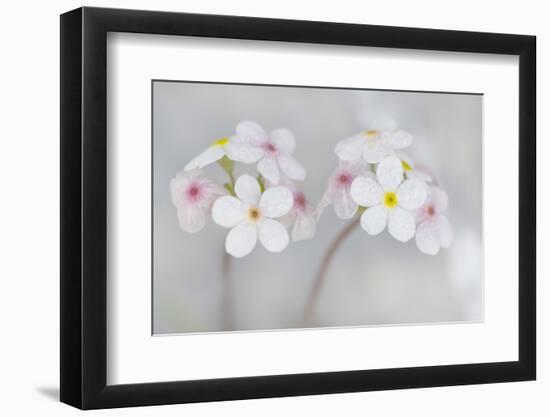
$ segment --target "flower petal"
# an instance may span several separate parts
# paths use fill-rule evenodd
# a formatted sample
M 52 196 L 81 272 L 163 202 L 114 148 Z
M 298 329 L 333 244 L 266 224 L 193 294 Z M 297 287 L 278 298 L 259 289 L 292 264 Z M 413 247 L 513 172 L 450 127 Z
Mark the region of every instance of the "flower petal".
M 377 182 L 373 178 L 361 176 L 355 179 L 352 184 L 350 190 L 351 196 L 356 203 L 362 206 L 369 207 L 380 204 L 384 191 Z
M 368 234 L 372 235 L 376 235 L 382 232 L 387 224 L 388 216 L 388 209 L 382 205 L 377 205 L 367 209 L 361 216 L 361 226 Z
M 440 243 L 443 248 L 447 248 L 451 245 L 453 238 L 453 230 L 451 225 L 447 217 L 443 215 L 439 215 L 437 221 L 439 231 L 439 235 Z
M 292 229 L 292 240 L 295 241 L 307 240 L 313 238 L 315 234 L 316 230 L 316 222 L 312 214 L 300 214 L 296 216 L 296 219 Z
M 338 143 L 335 148 L 335 152 L 340 159 L 346 161 L 352 161 L 356 160 L 361 157 L 362 151 L 365 144 L 365 137 L 361 134 L 359 134 L 343 140 Z
M 186 177 L 178 173 L 176 177 L 171 179 L 170 184 L 171 199 L 174 206 L 178 207 L 181 205 L 185 204 L 185 198 L 183 197 L 184 191 L 188 185 L 189 181 Z
M 336 193 L 335 189 L 331 185 L 329 181 L 329 186 L 328 184 L 327 188 L 322 196 L 320 201 L 317 206 L 314 212 L 314 217 L 318 222 L 323 212 L 326 207 L 333 203 L 334 197 Z
M 376 176 L 380 184 L 384 190 L 388 191 L 392 191 L 396 190 L 398 186 L 403 180 L 403 167 L 401 162 L 398 158 L 394 156 L 390 156 L 382 160 L 379 164 L 376 171 Z
M 363 157 L 366 162 L 372 164 L 377 163 L 390 156 L 394 154 L 392 148 L 385 144 L 383 140 L 379 138 L 367 140 L 363 149 Z
M 438 229 L 436 224 L 433 220 L 428 220 L 420 223 L 418 226 L 416 233 L 416 244 L 419 250 L 424 253 L 430 255 L 434 255 L 438 253 L 440 248 L 440 241 L 438 233 Z
M 407 178 L 414 179 L 427 183 L 431 183 L 432 181 L 432 177 L 426 172 L 421 169 L 417 168 L 414 168 L 414 169 L 410 171 L 406 171 L 406 174 Z
M 411 134 L 405 131 L 401 130 L 394 130 L 396 131 L 389 132 L 384 135 L 385 142 L 393 148 L 396 149 L 401 149 L 409 146 L 413 143 L 413 138 Z
M 275 218 L 280 217 L 286 214 L 291 210 L 294 201 L 292 193 L 287 187 L 277 186 L 268 189 L 263 193 L 260 199 L 259 206 L 263 216 L 270 218 Z
M 273 184 L 278 184 L 280 177 L 279 168 L 275 159 L 271 157 L 264 157 L 258 162 L 257 166 L 258 172 L 269 181 Z
M 268 139 L 267 133 L 265 131 L 258 123 L 251 121 L 241 121 L 236 127 L 236 133 L 240 141 L 244 141 L 250 145 L 259 145 L 264 142 Z
M 428 189 L 426 184 L 418 180 L 412 179 L 407 179 L 400 185 L 396 192 L 399 205 L 404 208 L 408 210 L 414 210 L 422 206 L 425 202 L 427 198 L 428 193 Z
M 437 213 L 441 213 L 446 211 L 448 207 L 448 197 L 446 192 L 440 188 L 435 186 L 431 186 L 429 192 L 429 198 L 433 205 Z
M 410 212 L 399 207 L 392 208 L 389 214 L 388 225 L 388 230 L 391 235 L 395 238 L 400 241 L 405 242 L 409 240 L 414 237 L 415 231 L 415 223 L 413 214 Z
M 251 253 L 255 246 L 258 238 L 258 234 L 255 225 L 247 223 L 241 223 L 229 231 L 225 241 L 225 248 L 227 253 L 238 258 L 243 257 Z
M 341 189 L 336 192 L 333 200 L 334 210 L 337 216 L 341 219 L 348 219 L 353 217 L 357 211 L 358 205 L 352 198 L 349 190 L 345 189 Z
M 202 180 L 200 183 L 201 190 L 203 195 L 202 199 L 199 203 L 200 207 L 204 209 L 210 209 L 214 201 L 221 196 L 227 195 L 227 190 L 219 185 L 209 180 Z
M 240 176 L 237 180 L 235 184 L 235 193 L 239 199 L 246 203 L 255 205 L 259 202 L 261 194 L 261 189 L 257 179 L 249 175 L 245 174 Z
M 205 224 L 205 219 L 204 212 L 198 207 L 189 204 L 187 205 L 179 206 L 177 209 L 177 214 L 180 227 L 185 231 L 189 233 L 194 233 L 198 232 L 204 228 Z
M 415 168 L 415 164 L 414 161 L 409 154 L 399 150 L 395 152 L 395 156 L 399 158 L 402 161 L 402 165 L 407 165 L 409 166 L 411 170 Z M 405 164 L 403 164 L 404 161 Z M 404 170 L 407 171 L 407 169 Z
M 289 242 L 288 232 L 280 222 L 267 218 L 259 224 L 258 231 L 259 239 L 262 245 L 270 252 L 280 252 L 286 248 Z
M 212 216 L 215 223 L 226 228 L 230 228 L 235 226 L 244 220 L 244 207 L 242 202 L 238 199 L 232 196 L 224 196 L 217 199 L 214 203 L 212 209 Z
M 272 131 L 270 135 L 271 140 L 273 141 L 277 148 L 277 149 L 281 150 L 286 153 L 291 154 L 294 152 L 295 146 L 295 140 L 294 136 L 291 131 L 285 128 L 279 128 Z
M 224 149 L 218 145 L 212 145 L 205 150 L 196 157 L 189 162 L 184 168 L 185 171 L 190 171 L 195 169 L 199 169 L 205 166 L 215 162 L 220 159 L 225 155 Z
M 277 161 L 282 172 L 291 179 L 300 181 L 305 179 L 306 175 L 306 171 L 302 165 L 293 157 L 287 154 L 280 154 L 277 159 Z
M 257 162 L 264 154 L 264 150 L 257 145 L 249 143 L 245 140 L 235 138 L 231 140 L 224 147 L 226 153 L 228 157 L 232 160 L 248 164 Z

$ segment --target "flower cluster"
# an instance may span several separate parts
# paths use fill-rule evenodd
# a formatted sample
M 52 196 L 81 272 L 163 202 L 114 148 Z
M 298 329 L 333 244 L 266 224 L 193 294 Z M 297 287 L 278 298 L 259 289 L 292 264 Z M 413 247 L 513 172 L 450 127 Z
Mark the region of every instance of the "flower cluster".
M 207 215 L 211 214 L 213 222 L 229 230 L 225 243 L 226 252 L 235 257 L 243 257 L 252 252 L 258 241 L 270 252 L 280 252 L 288 246 L 290 240 L 287 228 L 291 228 L 292 241 L 310 239 L 315 235 L 317 222 L 326 206 L 332 205 L 338 218 L 349 219 L 359 215 L 362 228 L 370 235 L 377 235 L 387 228 L 390 235 L 404 243 L 415 237 L 417 247 L 424 253 L 434 255 L 451 244 L 453 232 L 445 213 L 448 205 L 447 193 L 438 186 L 432 175 L 416 166 L 413 161 L 403 150 L 413 144 L 412 134 L 398 128 L 392 119 L 378 119 L 365 130 L 336 144 L 335 152 L 339 159 L 338 167 L 329 178 L 326 190 L 317 208 L 310 204 L 296 183 L 305 179 L 307 170 L 292 156 L 296 145 L 295 137 L 288 129 L 278 128 L 268 134 L 257 122 L 245 121 L 238 124 L 233 135 L 217 140 L 185 166 L 184 170 L 176 175 L 170 185 L 173 203 L 177 209 L 179 223 L 182 229 L 191 233 L 200 231 L 205 225 Z M 215 162 L 227 172 L 229 180 L 223 187 L 206 178 L 201 169 Z M 255 164 L 258 176 L 243 174 L 235 180 L 234 163 Z
M 286 226 L 292 227 L 291 235 L 294 242 L 314 237 L 316 225 L 313 214 L 313 208 L 295 182 L 305 180 L 307 170 L 292 156 L 296 143 L 294 136 L 288 129 L 278 128 L 267 134 L 259 124 L 251 121 L 243 121 L 237 125 L 233 135 L 217 140 L 185 166 L 170 183 L 172 201 L 177 210 L 180 227 L 187 232 L 194 233 L 203 229 L 207 215 L 211 214 L 213 221 L 220 226 L 230 229 L 225 241 L 226 252 L 235 257 L 243 257 L 252 252 L 258 240 L 269 252 L 280 252 L 288 246 L 290 239 Z M 222 187 L 204 176 L 202 169 L 216 162 L 225 170 L 229 179 Z M 243 174 L 235 180 L 234 169 L 235 162 L 245 164 L 255 164 L 259 176 Z
M 369 235 L 377 235 L 387 227 L 389 234 L 399 241 L 406 242 L 415 237 L 417 247 L 425 254 L 436 255 L 441 247 L 446 248 L 451 244 L 453 234 L 451 225 L 444 213 L 448 205 L 447 194 L 435 182 L 431 175 L 416 167 L 412 159 L 401 150 L 408 147 L 413 143 L 413 136 L 404 130 L 398 129 L 394 121 L 389 119 L 381 119 L 374 122 L 364 131 L 338 143 L 335 148 L 335 152 L 339 159 L 339 165 L 328 181 L 328 185 L 317 211 L 317 219 L 325 208 L 332 203 L 336 215 L 342 219 L 349 219 L 360 213 L 361 226 Z

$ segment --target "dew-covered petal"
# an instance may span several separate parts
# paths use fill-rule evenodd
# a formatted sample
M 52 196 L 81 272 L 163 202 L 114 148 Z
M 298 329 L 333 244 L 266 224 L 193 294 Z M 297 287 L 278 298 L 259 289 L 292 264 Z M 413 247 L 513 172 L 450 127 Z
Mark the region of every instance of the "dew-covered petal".
M 306 175 L 306 171 L 304 167 L 293 157 L 287 154 L 280 154 L 277 159 L 280 168 L 283 173 L 291 179 L 300 181 L 305 179 Z
M 271 157 L 264 157 L 257 163 L 257 168 L 259 173 L 270 182 L 273 184 L 279 184 L 280 174 L 276 159 Z
M 377 205 L 367 209 L 361 216 L 361 226 L 368 234 L 372 235 L 376 235 L 382 232 L 387 224 L 388 216 L 388 209 L 382 205 Z
M 181 228 L 185 231 L 189 233 L 194 233 L 198 232 L 204 228 L 205 224 L 205 216 L 203 210 L 191 204 L 180 206 L 177 209 L 177 215 L 179 224 Z
M 405 242 L 409 240 L 414 236 L 415 232 L 415 224 L 414 217 L 412 213 L 398 206 L 390 210 L 388 222 L 388 230 L 391 235 L 395 238 L 400 241 Z
M 420 223 L 416 231 L 416 236 L 415 238 L 418 249 L 422 252 L 429 255 L 434 255 L 438 253 L 440 248 L 440 240 L 437 226 L 435 222 L 431 220 L 427 220 Z
M 264 218 L 258 226 L 258 233 L 261 244 L 270 252 L 280 252 L 286 248 L 289 242 L 289 237 L 287 231 L 282 224 L 277 221 L 268 218 Z
M 351 196 L 356 203 L 364 207 L 368 207 L 380 204 L 383 194 L 383 190 L 376 181 L 376 180 L 370 177 L 361 176 L 355 179 L 352 184 L 350 190 Z
M 281 150 L 286 153 L 291 154 L 293 153 L 296 145 L 294 136 L 291 131 L 285 128 L 279 128 L 272 131 L 270 137 L 272 142 L 276 145 L 277 149 Z
M 341 219 L 349 219 L 353 217 L 357 211 L 358 205 L 352 198 L 349 190 L 345 189 L 339 189 L 335 194 L 333 202 L 334 210 L 336 215 Z
M 212 145 L 205 150 L 196 157 L 189 162 L 184 168 L 185 171 L 189 171 L 202 168 L 205 166 L 215 162 L 222 158 L 225 154 L 224 150 L 221 146 L 217 145 Z
M 434 208 L 437 213 L 441 213 L 446 211 L 448 207 L 448 197 L 446 192 L 440 188 L 435 186 L 431 186 L 429 192 L 429 198 Z
M 412 179 L 407 179 L 398 188 L 396 193 L 399 205 L 404 208 L 408 210 L 414 210 L 422 206 L 425 202 L 427 198 L 427 194 L 428 190 L 427 185 L 423 182 L 418 180 Z
M 243 202 L 256 205 L 260 201 L 261 189 L 257 179 L 249 175 L 245 174 L 240 176 L 237 180 L 235 184 L 235 193 Z
M 267 135 L 265 131 L 258 123 L 251 121 L 241 121 L 236 127 L 237 140 L 241 143 L 247 143 L 250 145 L 256 145 L 258 146 L 264 142 L 268 139 Z
M 363 149 L 363 157 L 366 162 L 372 164 L 378 163 L 393 154 L 392 148 L 385 144 L 381 138 L 374 138 L 366 141 Z
M 401 130 L 395 130 L 388 133 L 384 135 L 386 143 L 395 149 L 402 149 L 411 145 L 413 140 L 413 138 L 411 134 L 405 131 Z
M 256 226 L 252 224 L 244 222 L 231 229 L 226 237 L 225 244 L 226 252 L 231 255 L 238 258 L 243 257 L 251 253 L 255 246 L 258 238 L 258 235 Z
M 390 156 L 382 160 L 378 165 L 376 172 L 376 176 L 380 184 L 384 190 L 388 191 L 392 191 L 396 190 L 398 186 L 403 180 L 403 167 L 401 162 L 398 158 L 394 156 Z
M 453 230 L 451 225 L 447 217 L 443 215 L 439 215 L 437 219 L 437 223 L 439 234 L 440 243 L 443 248 L 447 248 L 451 245 L 453 238 Z
M 264 154 L 264 150 L 260 146 L 253 144 L 249 143 L 245 140 L 240 140 L 235 138 L 225 145 L 224 149 L 229 159 L 239 162 L 249 164 L 257 162 Z
M 280 186 L 276 186 L 266 190 L 262 195 L 260 199 L 259 206 L 263 216 L 270 218 L 277 218 L 285 215 L 291 210 L 294 201 L 292 193 L 288 188 Z
M 363 148 L 365 144 L 365 137 L 361 134 L 359 134 L 343 140 L 338 143 L 335 148 L 335 153 L 341 160 L 346 161 L 354 161 L 360 158 L 362 154 Z
M 240 200 L 232 196 L 224 196 L 217 199 L 214 203 L 212 209 L 212 217 L 215 223 L 223 227 L 230 228 L 235 226 L 244 220 L 244 205 Z

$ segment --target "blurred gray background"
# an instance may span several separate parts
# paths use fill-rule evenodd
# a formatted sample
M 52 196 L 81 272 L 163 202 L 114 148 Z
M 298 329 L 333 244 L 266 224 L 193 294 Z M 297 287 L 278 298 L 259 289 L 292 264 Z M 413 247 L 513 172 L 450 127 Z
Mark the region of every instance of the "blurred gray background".
M 338 164 L 333 150 L 337 142 L 367 128 L 369 119 L 388 116 L 395 118 L 401 127 L 414 135 L 413 145 L 406 150 L 419 164 L 428 166 L 449 194 L 450 207 L 447 213 L 455 232 L 454 245 L 435 256 L 424 255 L 416 247 L 414 239 L 406 243 L 398 242 L 386 232 L 370 237 L 360 228 L 356 229 L 334 258 L 318 304 L 314 326 L 390 325 L 474 321 L 483 320 L 482 231 L 482 96 L 478 95 L 259 86 L 156 81 L 153 85 L 154 111 L 153 140 L 153 246 L 153 334 L 222 331 L 221 301 L 222 295 L 221 272 L 226 230 L 210 222 L 200 233 L 190 235 L 179 228 L 175 209 L 170 200 L 169 181 L 185 164 L 215 140 L 232 134 L 237 123 L 242 120 L 255 120 L 268 131 L 278 127 L 288 127 L 298 140 L 294 156 L 307 168 L 308 176 L 301 185 L 311 203 L 316 205 L 324 191 L 327 179 Z M 259 245 L 250 256 L 231 260 L 235 330 L 259 330 L 297 328 L 302 326 L 304 304 L 320 260 L 331 241 L 347 222 L 337 218 L 330 206 L 324 211 L 314 240 L 293 243 L 281 254 L 270 254 Z M 220 182 L 226 181 L 223 171 L 215 164 L 204 169 L 205 175 Z M 236 173 L 251 172 L 255 167 L 239 165 Z

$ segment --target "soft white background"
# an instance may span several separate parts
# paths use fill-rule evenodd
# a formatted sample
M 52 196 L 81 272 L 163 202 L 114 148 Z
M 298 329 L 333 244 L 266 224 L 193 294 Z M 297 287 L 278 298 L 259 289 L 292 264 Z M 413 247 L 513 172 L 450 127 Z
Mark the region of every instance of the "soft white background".
M 4 198 L 0 210 L 1 225 L 3 294 L 0 311 L 3 334 L 0 359 L 2 401 L 0 407 L 3 415 L 75 415 L 77 411 L 56 402 L 58 386 L 58 208 L 58 119 L 59 39 L 58 14 L 81 5 L 73 0 L 53 3 L 29 2 L 4 4 L 1 39 L 2 45 L 2 144 L 0 171 Z M 527 415 L 547 415 L 549 406 L 544 394 L 550 389 L 550 368 L 543 352 L 548 351 L 549 331 L 545 323 L 550 311 L 542 302 L 548 295 L 549 285 L 543 281 L 550 271 L 548 261 L 541 259 L 547 245 L 546 237 L 539 240 L 539 353 L 539 378 L 537 382 L 293 398 L 105 411 L 93 413 L 97 415 L 238 415 L 279 415 L 285 413 L 327 415 L 342 413 L 346 415 L 403 415 L 515 415 L 523 412 Z M 550 30 L 546 25 L 544 3 L 532 1 L 515 2 L 508 6 L 503 1 L 446 3 L 431 1 L 358 2 L 344 1 L 333 3 L 282 1 L 273 2 L 241 1 L 134 1 L 89 2 L 88 5 L 307 19 L 534 34 L 538 35 L 539 75 L 543 73 L 550 53 L 545 45 L 550 36 Z M 549 169 L 539 167 L 539 213 L 548 209 L 548 196 L 540 193 Z M 543 113 L 542 97 L 550 92 L 547 83 L 541 82 L 539 77 L 539 119 Z M 549 232 L 547 223 L 539 221 L 539 236 Z M 544 146 L 539 151 L 539 162 L 546 150 Z M 539 138 L 545 135 L 540 121 Z

